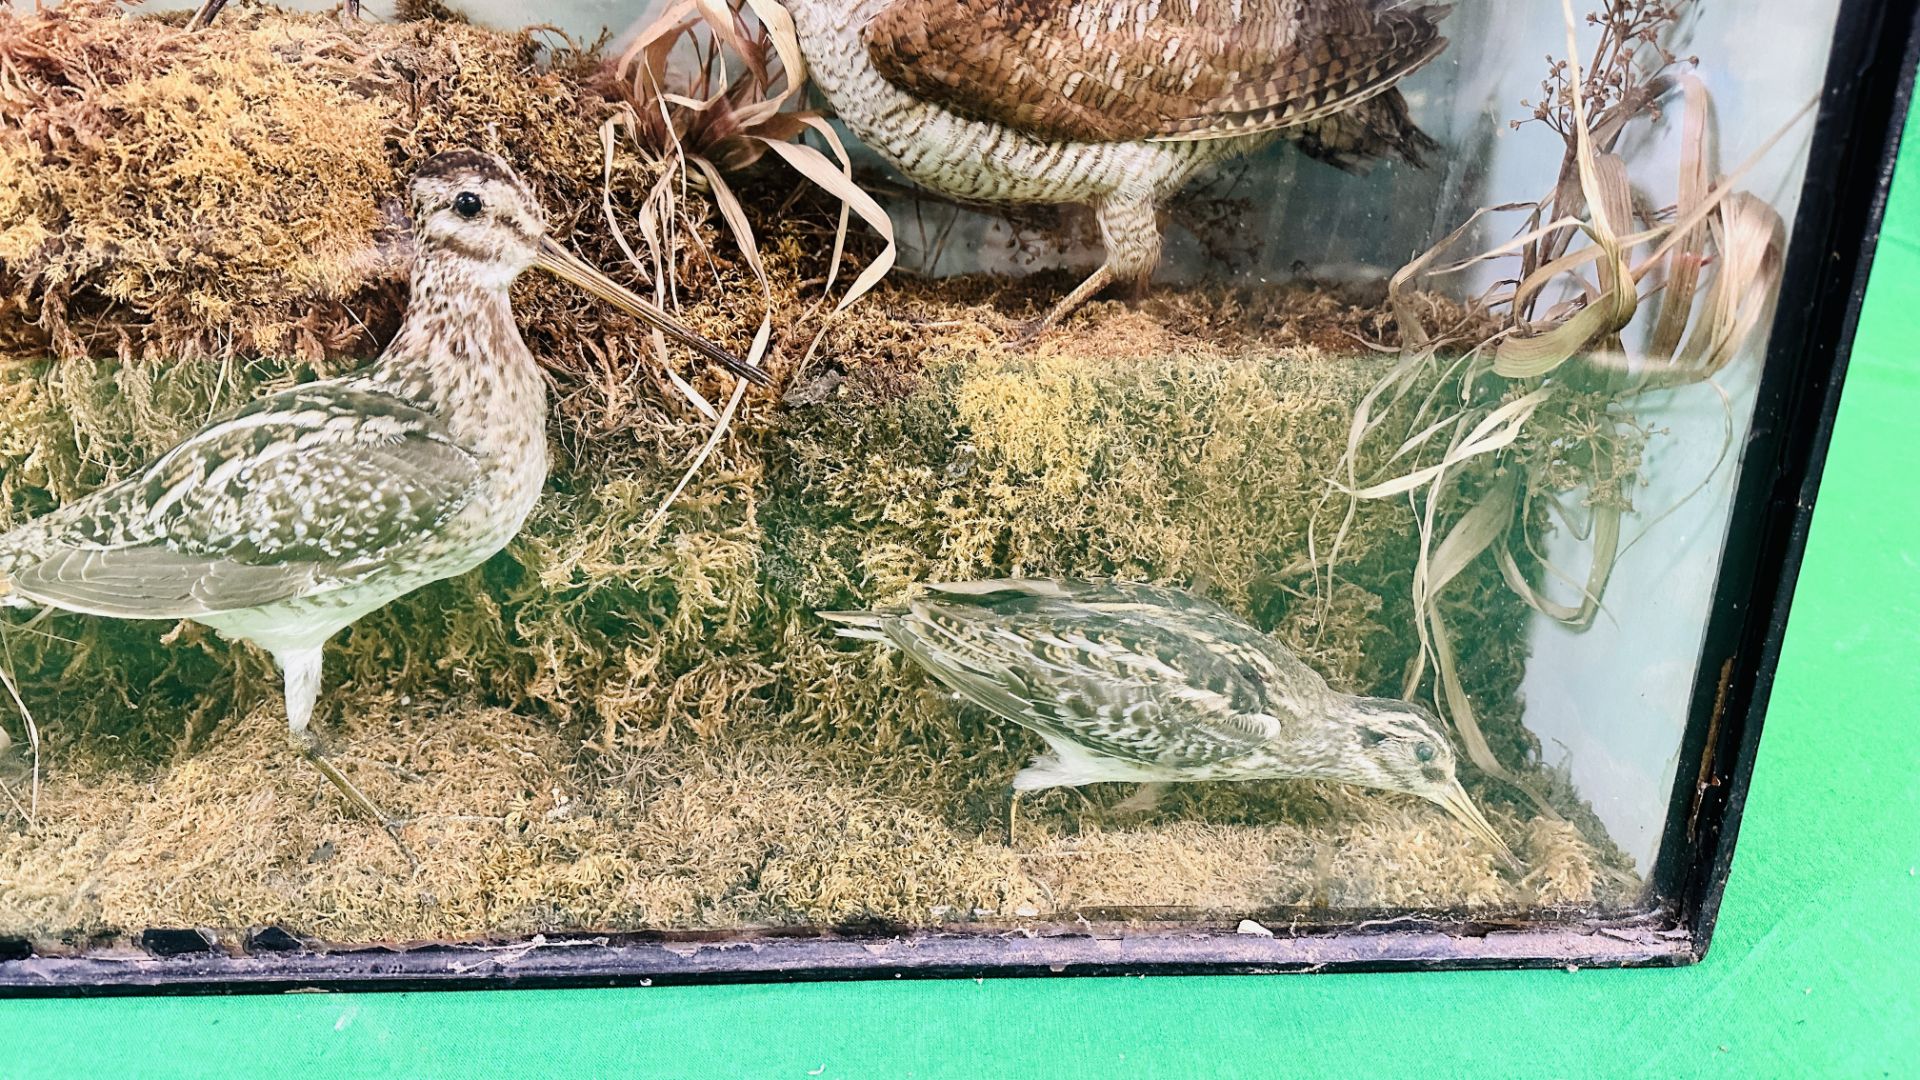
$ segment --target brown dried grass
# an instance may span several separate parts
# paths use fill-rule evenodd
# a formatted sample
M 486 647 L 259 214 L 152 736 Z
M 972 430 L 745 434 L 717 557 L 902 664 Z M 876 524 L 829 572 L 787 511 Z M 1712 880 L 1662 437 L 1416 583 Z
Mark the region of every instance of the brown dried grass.
M 787 180 L 746 173 L 735 186 L 754 223 L 774 316 L 768 362 L 797 379 L 782 404 L 753 400 L 658 529 L 647 525 L 709 427 L 659 372 L 636 324 L 544 281 L 522 284 L 514 299 L 531 346 L 553 373 L 556 472 L 521 539 L 479 572 L 431 587 L 362 622 L 332 648 L 321 720 L 344 767 L 381 802 L 410 817 L 417 875 L 284 747 L 277 684 L 264 658 L 203 631 L 60 617 L 9 638 L 45 737 L 44 786 L 34 824 L 0 835 L 0 932 L 85 942 L 153 925 L 282 926 L 335 940 L 487 936 L 558 930 L 1059 918 L 1101 906 L 1240 912 L 1281 908 L 1615 903 L 1633 887 L 1603 843 L 1527 825 L 1505 791 L 1469 778 L 1496 821 L 1523 842 L 1536 876 L 1514 882 L 1430 806 L 1319 784 L 1189 785 L 1143 819 L 1109 815 L 1123 791 L 1050 792 L 1023 805 L 1020 848 L 998 842 L 1001 792 L 1034 744 L 1022 731 L 954 705 L 900 659 L 833 640 L 811 611 L 886 602 L 917 580 L 1011 573 L 1112 574 L 1191 584 L 1272 630 L 1345 688 L 1396 691 L 1418 649 L 1406 608 L 1414 519 L 1390 500 L 1360 510 L 1338 564 L 1317 573 L 1305 544 L 1356 404 L 1387 363 L 1359 342 L 1393 343 L 1393 316 L 1374 298 L 1318 289 L 1164 290 L 1140 310 L 1104 303 L 1027 351 L 1004 343 L 1058 292 L 1059 280 L 894 282 L 830 323 L 809 371 L 793 371 L 822 324 L 805 316 L 824 278 L 840 211 L 829 201 L 786 203 Z M 0 402 L 0 523 L 41 512 L 129 469 L 211 415 L 273 386 L 372 354 L 399 317 L 398 238 L 382 209 L 417 156 L 463 142 L 501 151 L 533 180 L 562 234 L 590 260 L 616 266 L 618 249 L 597 222 L 604 190 L 616 215 L 635 215 L 653 176 L 640 158 L 617 152 L 607 183 L 588 57 L 543 53 L 529 38 L 450 24 L 338 28 L 319 18 L 246 10 L 196 37 L 86 2 L 31 16 L 0 12 L 5 107 L 0 168 L 55 177 L 0 216 Z M 176 115 L 173 94 L 219 104 L 236 128 L 283 95 L 329 103 L 327 139 L 248 159 L 224 220 L 265 246 L 230 279 L 215 265 L 153 254 L 208 229 L 191 178 L 161 182 L 202 144 L 151 117 Z M 1514 695 L 1525 660 L 1523 607 L 1488 569 L 1463 575 L 1445 600 L 1451 624 L 1477 641 L 1467 687 L 1503 760 L 1531 760 Z M 738 347 L 748 335 L 739 298 L 760 288 L 708 218 L 686 318 Z M 86 207 L 141 196 L 160 247 L 118 245 Z M 283 237 L 301 237 L 314 267 L 274 274 Z M 322 198 L 286 199 L 290 169 L 309 169 Z M 66 115 L 73 138 L 47 136 L 42 113 Z M 196 88 L 163 75 L 186 64 L 212 81 Z

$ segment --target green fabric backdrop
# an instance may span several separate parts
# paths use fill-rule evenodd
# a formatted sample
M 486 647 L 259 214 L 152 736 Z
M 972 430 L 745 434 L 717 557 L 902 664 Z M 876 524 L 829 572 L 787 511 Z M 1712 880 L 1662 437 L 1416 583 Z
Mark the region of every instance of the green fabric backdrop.
M 838 1078 L 1391 1076 L 1450 1077 L 1920 1076 L 1920 580 L 1920 361 L 1920 146 L 1910 145 L 1896 187 L 1716 943 L 1703 965 L 1679 970 L 867 983 L 684 989 L 0 1002 L 0 1078 L 106 1076 L 530 1076 Z

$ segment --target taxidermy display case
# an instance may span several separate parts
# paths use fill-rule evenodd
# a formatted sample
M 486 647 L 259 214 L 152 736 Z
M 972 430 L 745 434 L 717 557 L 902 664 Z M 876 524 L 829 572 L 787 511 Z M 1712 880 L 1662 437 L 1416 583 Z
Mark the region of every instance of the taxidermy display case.
M 136 7 L 76 0 L 0 13 L 0 992 L 594 983 L 878 975 L 1682 964 L 1707 949 L 1911 79 L 1912 0 L 1617 0 L 1444 6 L 1353 0 L 700 0 L 608 7 Z

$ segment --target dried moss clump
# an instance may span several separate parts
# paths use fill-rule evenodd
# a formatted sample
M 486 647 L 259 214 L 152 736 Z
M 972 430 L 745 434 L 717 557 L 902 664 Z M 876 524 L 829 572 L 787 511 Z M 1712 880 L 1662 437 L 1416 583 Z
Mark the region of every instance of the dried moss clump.
M 524 282 L 514 297 L 531 346 L 553 372 L 555 474 L 524 536 L 484 569 L 392 605 L 335 643 L 321 718 L 342 763 L 376 799 L 410 818 L 417 873 L 284 748 L 277 684 L 264 658 L 198 629 L 61 618 L 7 629 L 7 646 L 45 737 L 40 805 L 0 834 L 0 932 L 85 946 L 152 925 L 281 926 L 331 940 L 490 936 L 538 931 L 888 921 L 963 924 L 1319 909 L 1614 904 L 1634 885 L 1602 838 L 1543 823 L 1499 787 L 1468 781 L 1530 862 L 1518 881 L 1431 806 L 1324 784 L 1189 785 L 1143 816 L 1115 808 L 1122 791 L 1049 792 L 1026 805 L 1018 845 L 1004 846 L 996 823 L 1006 782 L 1035 746 L 1025 733 L 956 705 L 900 658 L 833 639 L 813 611 L 892 601 L 918 580 L 1011 574 L 1127 575 L 1201 589 L 1275 633 L 1346 689 L 1398 693 L 1417 645 L 1407 616 L 1413 518 L 1391 501 L 1362 507 L 1332 573 L 1315 572 L 1307 536 L 1323 519 L 1352 411 L 1385 363 L 1355 341 L 1392 339 L 1379 299 L 1312 287 L 1164 290 L 1140 310 L 1104 303 L 1030 349 L 1006 344 L 1060 282 L 895 281 L 828 326 L 805 371 L 834 208 L 785 201 L 788 181 L 776 171 L 740 178 L 777 301 L 772 362 L 792 383 L 783 400 L 756 400 L 658 528 L 647 525 L 706 431 L 668 388 L 633 322 L 546 282 Z M 599 219 L 603 164 L 590 57 L 544 52 L 527 37 L 444 23 L 338 28 L 320 17 L 235 11 L 201 36 L 85 1 L 40 14 L 0 13 L 0 56 L 22 73 L 0 119 L 0 524 L 41 512 L 131 468 L 216 412 L 272 387 L 369 357 L 392 332 L 403 303 L 404 234 L 388 207 L 417 157 L 462 142 L 498 149 L 530 176 L 569 242 L 603 266 L 621 262 Z M 1448 623 L 1476 643 L 1468 687 L 1497 751 L 1519 768 L 1535 750 L 1518 717 L 1527 612 L 1490 569 L 1474 569 L 1449 592 Z M 747 276 L 714 233 L 688 249 L 688 319 L 738 345 L 756 322 Z M 617 218 L 632 215 L 651 173 L 622 150 L 608 192 Z
M 402 183 L 413 162 L 447 147 L 478 144 L 507 156 L 540 191 L 555 232 L 602 266 L 622 262 L 598 215 L 606 171 L 597 127 L 610 107 L 591 85 L 592 56 L 544 48 L 531 37 L 448 23 L 361 26 L 347 32 L 327 16 L 239 10 L 194 35 L 161 21 L 123 17 L 116 4 L 83 2 L 29 15 L 0 10 L 0 53 L 13 80 L 0 112 L 0 306 L 0 526 L 42 513 L 146 462 L 212 416 L 295 380 L 357 367 L 392 336 L 405 303 Z M 636 592 L 588 588 L 586 573 L 644 579 L 679 574 L 675 533 L 684 528 L 706 546 L 753 519 L 738 446 L 724 447 L 665 535 L 621 544 L 615 538 L 669 490 L 705 422 L 675 402 L 634 320 L 532 274 L 514 296 L 532 347 L 556 374 L 555 442 L 585 464 L 555 482 L 568 490 L 542 507 L 548 533 L 570 537 L 563 551 L 534 543 L 472 580 L 435 586 L 356 636 L 330 662 L 332 677 L 382 686 L 483 690 L 499 700 L 572 715 L 622 707 L 650 659 L 619 644 L 639 621 L 589 625 L 608 612 L 628 611 Z M 37 688 L 72 729 L 113 736 L 136 755 L 185 740 L 254 702 L 253 679 L 233 681 L 206 634 L 189 633 L 184 651 L 155 647 L 161 628 L 78 621 L 59 629 L 66 642 L 23 634 L 19 667 L 51 677 Z M 691 299 L 687 319 L 723 340 L 751 332 L 725 299 L 746 273 L 704 257 L 697 276 L 715 288 Z M 648 188 L 649 166 L 623 153 L 610 169 L 614 207 L 629 213 Z M 193 717 L 133 718 L 136 697 L 194 698 Z M 98 650 L 117 658 L 104 682 L 69 679 L 73 661 Z M 735 599 L 754 593 L 750 559 L 728 587 Z M 566 599 L 528 614 L 513 601 Z M 783 279 L 791 290 L 806 274 L 792 266 Z M 324 102 L 323 123 L 300 110 Z

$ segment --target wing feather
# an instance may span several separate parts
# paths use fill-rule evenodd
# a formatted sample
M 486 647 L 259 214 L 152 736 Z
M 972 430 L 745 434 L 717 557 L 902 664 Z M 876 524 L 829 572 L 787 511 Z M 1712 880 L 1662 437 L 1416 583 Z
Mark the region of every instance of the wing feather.
M 1139 0 L 894 0 L 863 29 L 870 59 L 883 77 L 911 94 L 973 119 L 997 122 L 1040 138 L 1062 141 L 1202 140 L 1252 134 L 1309 124 L 1390 92 L 1396 83 L 1437 56 L 1447 43 L 1436 27 L 1446 7 L 1374 10 L 1361 0 L 1186 0 L 1149 5 Z
M 1000 599 L 990 605 L 935 596 L 886 621 L 886 636 L 956 692 L 981 706 L 1040 733 L 1061 738 L 1109 757 L 1168 767 L 1188 767 L 1230 759 L 1256 748 L 1279 734 L 1274 708 L 1258 678 L 1236 661 L 1234 650 L 1212 648 L 1197 626 L 1155 617 L 1131 598 L 1112 611 L 1059 596 L 1056 589 L 1094 589 L 1082 583 L 1039 583 L 1035 591 L 985 590 Z
M 265 398 L 189 437 L 138 475 L 0 538 L 0 559 L 14 591 L 35 603 L 84 613 L 131 618 L 187 618 L 247 609 L 334 587 L 379 565 L 386 556 L 427 536 L 466 504 L 478 488 L 482 469 L 431 413 L 388 394 L 347 382 L 314 383 Z
M 191 618 L 263 605 L 313 590 L 319 569 L 312 565 L 253 566 L 222 559 L 190 555 L 159 545 L 113 549 L 62 548 L 12 576 L 17 593 L 36 603 L 78 613 L 119 618 Z

